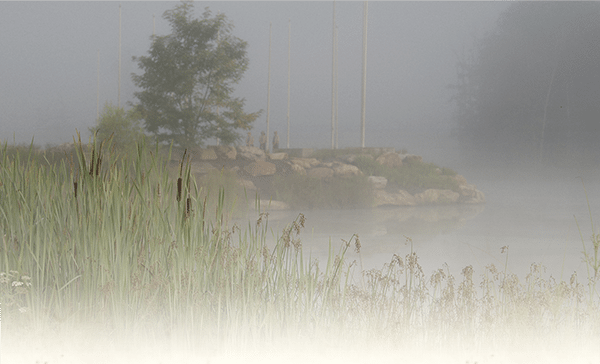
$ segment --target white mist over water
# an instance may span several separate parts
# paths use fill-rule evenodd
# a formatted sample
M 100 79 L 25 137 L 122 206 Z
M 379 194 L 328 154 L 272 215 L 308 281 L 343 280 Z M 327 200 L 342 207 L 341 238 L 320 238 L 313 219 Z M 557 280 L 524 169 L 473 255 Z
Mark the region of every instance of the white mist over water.
M 478 180 L 471 179 L 486 195 L 487 203 L 480 205 L 429 206 L 350 210 L 270 211 L 268 220 L 273 239 L 302 212 L 306 218 L 306 225 L 299 236 L 302 243 L 305 261 L 309 255 L 325 263 L 329 252 L 329 241 L 337 253 L 344 240 L 348 242 L 354 233 L 360 237 L 361 255 L 355 253 L 353 244 L 348 250 L 348 262 L 357 261 L 356 269 L 360 270 L 360 260 L 364 269 L 379 269 L 396 254 L 403 257 L 412 251 L 406 237 L 412 238 L 412 248 L 417 254 L 427 277 L 446 263 L 455 277 L 465 266 L 472 265 L 476 275 L 483 273 L 484 267 L 492 263 L 500 270 L 515 273 L 522 279 L 529 272 L 532 262 L 546 266 L 546 273 L 557 279 L 567 280 L 575 270 L 581 279 L 588 276 L 582 258 L 583 245 L 577 223 L 589 250 L 592 231 L 585 191 L 580 179 L 572 173 L 565 173 L 548 179 L 537 175 L 508 178 L 482 178 Z M 594 222 L 600 222 L 600 185 L 597 178 L 584 177 Z M 508 259 L 500 250 L 508 245 Z M 249 215 L 251 221 L 259 215 Z

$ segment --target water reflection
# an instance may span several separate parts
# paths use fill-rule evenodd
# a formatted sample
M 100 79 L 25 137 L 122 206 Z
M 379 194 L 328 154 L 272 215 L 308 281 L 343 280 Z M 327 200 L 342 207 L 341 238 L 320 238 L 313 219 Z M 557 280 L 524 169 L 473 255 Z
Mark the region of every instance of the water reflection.
M 360 255 L 349 250 L 348 259 L 362 263 L 363 269 L 380 268 L 396 254 L 403 256 L 414 250 L 419 256 L 424 272 L 428 275 L 447 264 L 450 270 L 457 276 L 466 265 L 472 265 L 477 275 L 483 274 L 485 267 L 490 264 L 517 274 L 522 278 L 528 273 L 532 263 L 541 263 L 547 267 L 547 273 L 558 279 L 567 279 L 576 270 L 582 277 L 586 276 L 585 266 L 582 262 L 582 241 L 574 216 L 578 219 L 585 242 L 589 244 L 591 232 L 589 211 L 580 180 L 569 175 L 562 178 L 542 178 L 495 180 L 482 180 L 477 182 L 486 193 L 487 201 L 486 205 L 457 205 L 351 210 L 269 211 L 268 225 L 270 230 L 269 243 L 273 243 L 282 230 L 302 212 L 306 218 L 306 226 L 300 235 L 305 257 L 309 255 L 323 262 L 327 259 L 330 242 L 337 251 L 343 240 L 348 241 L 354 233 L 359 235 L 362 247 Z M 596 221 L 600 215 L 600 183 L 586 183 L 593 216 Z M 255 222 L 259 214 L 252 210 L 245 219 L 239 219 L 240 226 L 247 226 L 249 220 Z M 502 246 L 509 246 L 508 259 L 501 251 Z M 405 244 L 409 236 L 413 242 L 412 246 Z
M 485 210 L 485 205 L 448 205 L 444 206 L 428 206 L 348 210 L 272 211 L 268 211 L 268 225 L 271 232 L 268 242 L 272 245 L 283 229 L 301 213 L 306 216 L 306 225 L 300 236 L 305 256 L 310 256 L 322 262 L 326 261 L 329 251 L 329 243 L 337 251 L 344 241 L 349 241 L 354 234 L 358 235 L 361 243 L 360 255 L 354 252 L 354 247 L 347 252 L 349 261 L 358 260 L 364 269 L 380 268 L 396 254 L 404 255 L 411 250 L 406 244 L 407 237 L 413 238 L 414 244 L 413 249 L 421 253 L 426 253 L 427 243 L 440 236 L 446 236 L 466 225 Z M 259 215 L 256 211 L 248 215 L 247 219 L 256 220 Z

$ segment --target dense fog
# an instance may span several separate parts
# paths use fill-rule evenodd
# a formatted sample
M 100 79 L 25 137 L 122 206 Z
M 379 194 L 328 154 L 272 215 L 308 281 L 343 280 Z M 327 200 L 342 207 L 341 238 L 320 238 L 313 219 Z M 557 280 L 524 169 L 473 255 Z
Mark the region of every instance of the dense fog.
M 112 2 L 2 2 L 1 11 L 3 55 L 0 65 L 2 106 L 0 140 L 28 144 L 35 135 L 35 143 L 41 146 L 69 142 L 77 129 L 86 135 L 95 122 L 97 110 L 97 72 L 99 51 L 99 106 L 101 111 L 106 102 L 118 103 L 119 4 Z M 366 145 L 402 148 L 435 159 L 448 154 L 449 133 L 454 127 L 452 93 L 446 86 L 455 82 L 457 58 L 488 31 L 508 5 L 503 3 L 463 3 L 375 2 L 369 4 L 367 78 Z M 333 4 L 328 2 L 203 2 L 195 4 L 198 16 L 206 6 L 215 14 L 221 13 L 234 23 L 233 34 L 248 43 L 249 67 L 236 90 L 236 96 L 245 98 L 247 112 L 263 110 L 262 117 L 253 124 L 255 134 L 266 128 L 269 22 L 272 24 L 270 129 L 286 135 L 288 40 L 288 26 L 291 22 L 291 72 L 290 147 L 329 147 L 331 123 L 332 24 Z M 336 21 L 338 31 L 339 147 L 360 145 L 360 103 L 361 95 L 363 2 L 337 2 Z M 126 2 L 121 4 L 121 106 L 129 109 L 135 90 L 130 73 L 140 73 L 131 57 L 147 55 L 154 26 L 156 36 L 170 33 L 169 24 L 161 15 L 175 6 L 175 2 Z
M 454 189 L 464 187 L 484 192 L 485 198 L 475 200 L 438 200 L 409 204 L 306 210 L 287 208 L 269 210 L 272 201 L 259 196 L 245 205 L 244 215 L 223 219 L 223 192 L 216 218 L 234 225 L 208 229 L 215 237 L 215 248 L 194 251 L 194 258 L 185 260 L 193 269 L 171 264 L 180 271 L 205 277 L 211 276 L 197 266 L 208 251 L 247 256 L 221 244 L 240 232 L 240 242 L 249 236 L 244 230 L 264 229 L 264 235 L 252 238 L 276 247 L 291 221 L 305 215 L 306 226 L 295 225 L 297 240 L 291 240 L 307 267 L 326 267 L 338 273 L 339 255 L 334 260 L 333 253 L 348 248 L 346 281 L 364 288 L 369 271 L 405 258 L 407 272 L 418 273 L 434 287 L 419 292 L 436 304 L 447 299 L 462 310 L 460 293 L 484 290 L 480 278 L 489 283 L 487 274 L 495 275 L 497 297 L 488 296 L 478 304 L 486 310 L 487 299 L 499 303 L 499 317 L 508 318 L 508 326 L 498 326 L 498 341 L 478 342 L 487 338 L 481 331 L 466 329 L 464 338 L 445 331 L 447 322 L 473 323 L 477 320 L 467 311 L 464 321 L 457 310 L 431 317 L 442 336 L 425 336 L 436 350 L 408 345 L 420 361 L 427 359 L 420 350 L 448 361 L 449 356 L 462 362 L 516 362 L 514 355 L 528 357 L 523 362 L 562 362 L 577 359 L 598 358 L 597 275 L 599 238 L 596 220 L 600 216 L 600 2 L 368 2 L 368 50 L 366 83 L 366 147 L 394 147 L 396 157 L 430 167 L 430 175 L 446 175 L 448 179 L 465 181 Z M 179 4 L 172 2 L 0 2 L 0 140 L 3 146 L 33 143 L 42 147 L 72 142 L 78 130 L 85 144 L 105 104 L 132 110 L 140 101 L 134 75 L 140 75 L 139 57 L 148 56 L 153 34 L 163 37 L 172 31 L 164 13 Z M 194 12 L 200 18 L 206 8 L 216 16 L 224 15 L 233 24 L 232 35 L 245 42 L 249 66 L 232 94 L 245 100 L 244 113 L 261 113 L 251 128 L 255 137 L 267 129 L 267 105 L 270 106 L 269 138 L 277 130 L 281 138 L 281 146 L 286 147 L 288 100 L 288 60 L 290 64 L 290 148 L 331 148 L 333 20 L 337 29 L 338 148 L 360 147 L 364 2 L 196 2 Z M 73 179 L 74 197 L 70 199 L 73 164 L 62 172 L 69 182 L 59 198 L 34 192 L 36 170 L 5 162 L 3 191 L 12 191 L 5 219 L 14 218 L 0 234 L 6 248 L 11 241 L 15 248 L 27 245 L 10 236 L 12 225 L 32 221 L 22 230 L 24 237 L 29 230 L 41 247 L 53 245 L 33 233 L 39 226 L 56 222 L 56 228 L 47 230 L 65 237 L 69 229 L 59 224 L 73 217 L 91 231 L 91 247 L 101 240 L 87 226 L 100 226 L 114 216 L 79 213 L 78 183 Z M 149 214 L 147 225 L 126 207 L 132 231 L 151 232 L 155 222 L 174 236 L 179 230 L 204 228 L 205 221 L 188 225 L 189 217 L 204 219 L 208 198 L 191 208 L 190 162 L 186 167 L 188 189 L 186 204 L 180 199 L 183 162 L 166 163 L 173 169 L 178 166 L 177 207 L 165 197 L 176 189 L 164 185 L 161 199 L 162 175 L 157 187 L 133 179 L 118 186 L 119 172 L 110 184 L 92 184 L 105 196 L 104 186 L 124 188 L 137 199 L 140 213 L 155 213 L 147 208 L 156 197 L 156 215 Z M 244 319 L 254 311 L 270 306 L 260 302 L 241 314 L 204 288 L 178 302 L 177 290 L 164 289 L 172 313 L 178 314 L 178 303 L 190 317 L 200 317 L 193 304 L 204 309 L 208 318 L 218 311 L 216 328 L 221 331 L 221 312 L 231 309 L 231 317 Z M 61 345 L 73 346 L 66 351 L 87 351 L 84 354 L 101 358 L 121 355 L 132 350 L 111 331 L 107 341 L 127 349 L 106 351 L 102 341 L 71 345 L 69 340 Z M 164 266 L 175 256 L 184 260 L 192 256 L 177 253 L 176 237 L 164 241 L 133 234 L 130 243 L 141 258 L 146 254 L 145 242 L 167 251 Z M 178 341 L 174 329 L 177 321 L 167 316 L 164 327 L 155 326 L 165 336 L 165 355 L 186 345 L 196 349 L 191 329 Z M 261 329 L 278 340 L 284 317 L 273 315 L 275 325 L 270 327 L 258 316 L 243 323 L 252 332 L 248 337 L 260 337 Z M 391 293 L 385 290 L 358 295 L 357 314 L 368 314 L 360 302 L 372 304 L 373 317 L 387 310 L 380 305 Z M 66 219 L 16 217 L 29 211 L 22 195 L 35 195 L 32 204 L 57 213 L 67 211 Z M 520 314 L 504 296 L 517 274 L 529 287 L 514 301 L 526 308 Z M 82 273 L 73 278 L 62 271 L 71 262 L 54 265 L 54 276 L 70 280 L 66 284 L 55 284 L 58 292 L 76 290 Z M 337 343 L 301 330 L 301 337 L 317 342 L 328 350 L 353 346 L 341 335 Z M 398 328 L 418 328 L 418 320 L 409 308 L 406 323 L 384 320 L 381 326 L 395 333 Z M 31 355 L 27 362 L 50 360 L 40 347 L 30 351 L 30 340 L 12 336 Z M 308 327 L 321 325 L 329 331 L 339 319 L 337 306 L 332 306 L 335 319 L 318 322 L 313 313 L 304 316 Z M 279 284 L 280 290 L 265 298 L 287 309 L 283 293 L 291 290 L 295 284 Z M 175 281 L 155 275 L 137 258 L 144 276 L 152 276 L 149 292 L 154 290 L 154 277 L 167 287 Z M 380 321 L 364 320 L 365 323 L 376 322 L 360 334 L 376 342 Z M 434 275 L 447 277 L 448 286 L 457 282 L 457 293 L 435 285 Z M 258 245 L 259 259 L 279 261 L 274 251 Z M 70 210 L 46 207 L 53 202 L 69 204 L 74 200 L 78 214 L 68 214 Z M 121 328 L 146 351 L 150 344 L 130 333 L 129 321 Z M 243 264 L 231 263 L 242 280 L 253 275 Z M 239 296 L 253 296 L 267 291 L 260 282 Z M 403 282 L 382 277 L 381 272 L 370 272 L 373 283 Z M 118 189 L 108 201 L 128 204 L 126 194 Z M 168 205 L 182 221 L 181 225 L 169 225 Z M 228 254 L 212 260 L 208 267 L 224 271 L 214 262 L 230 263 Z M 66 362 L 61 347 L 51 344 L 55 337 L 47 334 L 49 346 Z M 228 294 L 239 288 L 235 284 L 214 284 Z M 568 306 L 567 292 L 577 302 L 561 316 L 562 304 Z M 338 357 L 339 363 L 364 348 L 357 347 Z M 377 188 L 357 169 L 370 194 Z M 588 317 L 576 313 L 584 301 L 590 308 Z M 410 290 L 398 290 L 414 310 Z M 14 358 L 23 356 L 20 347 L 8 345 Z M 341 190 L 346 196 L 360 196 L 355 187 Z M 322 361 L 324 350 L 304 350 Z M 126 270 L 133 260 L 109 265 Z M 193 279 L 174 282 L 189 290 Z M 543 312 L 542 320 L 527 316 L 529 311 Z M 102 235 L 112 255 L 113 238 Z M 589 284 L 589 301 L 578 296 Z M 84 341 L 86 336 L 75 333 L 64 337 Z M 177 316 L 181 323 L 195 326 L 185 315 Z M 444 342 L 449 354 L 440 354 L 437 344 Z M 141 162 L 136 170 L 142 181 L 146 178 Z M 19 189 L 16 176 L 21 173 L 26 187 Z M 70 259 L 70 252 L 44 255 Z M 128 226 L 107 230 L 129 234 Z M 96 154 L 96 178 L 100 168 L 101 153 Z M 362 247 L 349 248 L 348 241 L 357 243 L 359 236 Z M 242 146 L 245 129 L 233 145 Z M 531 336 L 517 325 L 531 325 Z M 270 49 L 270 100 L 267 99 Z M 385 163 L 360 155 L 379 167 Z M 418 193 L 434 187 L 412 186 Z M 311 289 L 327 292 L 324 286 L 313 284 Z M 395 346 L 394 339 L 384 338 L 380 342 Z M 296 194 L 307 200 L 311 190 Z M 210 348 L 209 357 L 225 347 Z M 0 282 L 11 289 L 4 273 Z M 189 241 L 214 241 L 204 236 Z M 493 327 L 495 314 L 486 311 Z M 539 327 L 562 329 L 559 334 Z M 76 177 L 87 182 L 88 172 Z M 317 198 L 334 196 L 328 190 Z M 592 327 L 586 334 L 578 331 L 582 327 Z M 93 179 L 93 152 L 89 179 Z M 261 264 L 249 260 L 252 270 Z M 271 282 L 271 273 L 259 275 Z M 213 145 L 218 141 L 211 137 L 206 144 Z M 298 180 L 300 173 L 285 175 Z M 389 313 L 401 306 L 390 304 Z M 158 168 L 148 167 L 148 177 Z M 90 269 L 85 274 L 103 276 Z M 145 352 L 149 356 L 162 345 Z M 404 356 L 403 347 L 393 348 Z M 235 336 L 236 345 L 245 341 Z M 519 351 L 510 346 L 518 341 Z M 87 349 L 96 346 L 98 354 Z M 462 345 L 458 352 L 454 340 Z

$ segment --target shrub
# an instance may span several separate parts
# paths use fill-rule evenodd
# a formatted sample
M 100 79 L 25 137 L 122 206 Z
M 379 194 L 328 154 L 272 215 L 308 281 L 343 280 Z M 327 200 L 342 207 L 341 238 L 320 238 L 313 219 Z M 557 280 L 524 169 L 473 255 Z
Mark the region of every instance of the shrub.
M 399 187 L 410 191 L 418 189 L 449 189 L 458 192 L 458 184 L 452 177 L 457 173 L 447 168 L 441 169 L 433 163 L 428 163 L 415 161 L 403 164 L 401 167 L 393 168 L 382 165 L 372 158 L 367 156 L 358 156 L 353 163 L 367 176 L 382 176 L 388 179 L 388 183 L 396 185 Z

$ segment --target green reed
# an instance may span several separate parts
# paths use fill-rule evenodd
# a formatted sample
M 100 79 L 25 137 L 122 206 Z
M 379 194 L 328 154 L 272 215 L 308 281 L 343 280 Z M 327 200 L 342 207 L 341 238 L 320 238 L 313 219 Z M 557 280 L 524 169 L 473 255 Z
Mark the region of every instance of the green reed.
M 304 223 L 303 217 L 292 224 L 273 249 L 266 246 L 267 218 L 245 231 L 227 225 L 228 216 L 223 207 L 225 198 L 223 188 L 219 192 L 217 207 L 211 212 L 206 209 L 206 197 L 191 175 L 189 160 L 182 159 L 177 180 L 168 177 L 167 163 L 161 159 L 157 148 L 153 151 L 142 143 L 133 159 L 111 155 L 108 146 L 93 141 L 87 148 L 77 139 L 77 150 L 70 163 L 63 161 L 56 166 L 42 165 L 33 160 L 23 163 L 18 156 L 12 160 L 3 152 L 0 173 L 2 199 L 0 203 L 2 242 L 1 266 L 31 277 L 27 300 L 19 303 L 19 308 L 26 308 L 29 314 L 18 316 L 30 325 L 46 321 L 76 324 L 83 321 L 102 322 L 110 329 L 129 329 L 157 325 L 163 327 L 184 325 L 191 336 L 212 332 L 215 338 L 236 337 L 235 327 L 261 327 L 258 336 L 280 335 L 274 326 L 296 328 L 298 321 L 321 320 L 311 313 L 321 311 L 325 317 L 329 309 L 328 302 L 341 293 L 335 288 L 343 259 L 328 265 L 327 271 L 321 272 L 315 264 L 303 260 L 297 235 Z
M 523 281 L 506 270 L 491 265 L 478 277 L 471 266 L 465 267 L 457 280 L 447 266 L 428 275 L 422 268 L 411 241 L 406 255 L 396 254 L 381 268 L 355 274 L 356 265 L 348 260 L 348 248 L 360 253 L 360 239 L 355 235 L 338 245 L 330 241 L 328 260 L 320 262 L 303 254 L 301 234 L 305 221 L 301 214 L 277 235 L 274 244 L 266 242 L 270 231 L 267 212 L 243 228 L 229 224 L 230 212 L 225 206 L 225 189 L 218 189 L 216 206 L 208 207 L 206 193 L 193 176 L 185 152 L 174 177 L 168 167 L 169 157 L 141 141 L 134 155 L 117 156 L 111 152 L 110 142 L 83 145 L 78 138 L 76 152 L 55 165 L 41 163 L 35 158 L 9 154 L 6 144 L 0 154 L 0 291 L 5 329 L 22 330 L 93 325 L 116 337 L 129 335 L 145 343 L 175 342 L 186 348 L 217 350 L 232 346 L 240 349 L 294 340 L 322 340 L 337 345 L 353 343 L 385 343 L 395 347 L 417 340 L 468 345 L 506 340 L 520 340 L 526 332 L 542 332 L 557 328 L 570 328 L 590 337 L 599 337 L 600 318 L 597 298 L 584 299 L 583 286 L 575 273 L 567 283 L 545 275 L 543 266 L 534 264 Z

